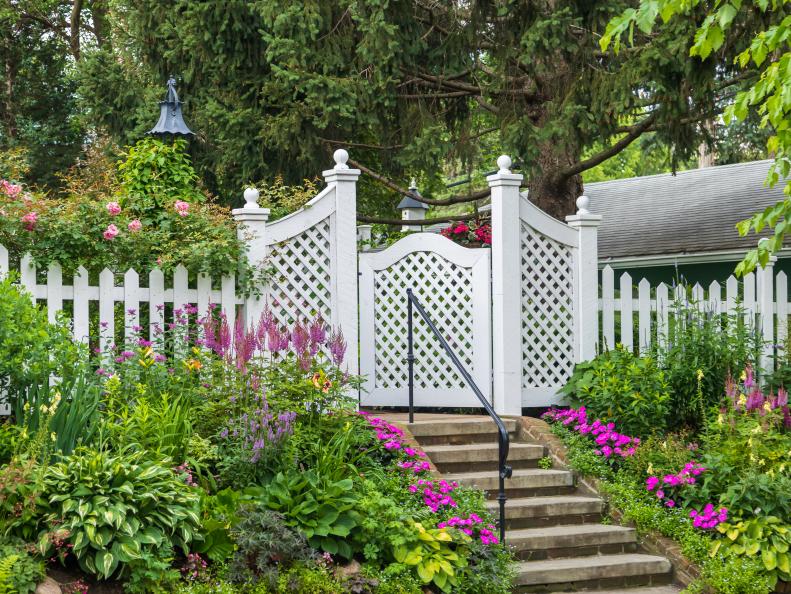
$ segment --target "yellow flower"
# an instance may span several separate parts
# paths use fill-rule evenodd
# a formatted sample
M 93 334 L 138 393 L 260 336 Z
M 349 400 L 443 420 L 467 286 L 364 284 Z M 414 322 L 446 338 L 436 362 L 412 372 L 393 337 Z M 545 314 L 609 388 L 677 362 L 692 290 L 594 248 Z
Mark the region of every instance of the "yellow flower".
M 769 412 L 773 409 L 772 408 L 770 402 L 766 401 L 763 406 L 764 411 Z
M 746 371 L 743 370 L 740 376 L 740 379 L 743 383 L 746 379 Z
M 185 361 L 184 360 L 184 364 L 187 369 L 193 371 L 197 371 L 202 368 L 202 364 L 199 360 L 195 359 L 189 359 Z
M 721 426 L 724 422 L 724 416 L 721 412 L 718 416 L 717 420 L 717 424 Z
M 28 438 L 28 435 L 27 428 L 23 428 L 21 435 L 22 439 L 24 440 Z
M 702 379 L 704 376 L 702 369 L 698 369 L 697 372 L 697 377 L 698 381 L 702 380 Z
M 26 402 L 23 407 L 23 411 L 26 412 L 28 412 L 30 409 L 30 403 L 28 402 Z
M 39 408 L 41 413 L 43 414 L 47 414 L 48 410 L 48 408 L 45 404 L 41 404 Z
M 56 440 L 56 434 L 55 432 L 51 432 L 50 434 L 50 438 L 52 442 L 55 442 Z
M 743 394 L 742 394 L 739 396 L 738 403 L 739 406 L 744 406 L 746 403 L 746 396 Z

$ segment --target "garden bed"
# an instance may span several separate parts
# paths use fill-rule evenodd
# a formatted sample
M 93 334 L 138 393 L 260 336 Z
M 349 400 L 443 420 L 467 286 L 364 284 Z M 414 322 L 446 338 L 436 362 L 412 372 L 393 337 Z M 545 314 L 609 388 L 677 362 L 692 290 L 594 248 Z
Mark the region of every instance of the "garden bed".
M 356 411 L 357 378 L 344 372 L 345 339 L 318 318 L 284 327 L 267 312 L 253 328 L 229 327 L 221 314 L 200 312 L 191 306 L 175 312 L 175 322 L 162 328 L 154 342 L 138 337 L 108 351 L 90 353 L 71 342 L 67 329 L 54 324 L 7 280 L 0 282 L 0 377 L 7 387 L 12 415 L 0 428 L 0 586 L 30 593 L 47 572 L 71 592 L 178 592 L 185 594 L 236 592 L 396 593 L 457 592 L 504 594 L 510 590 L 512 557 L 497 538 L 481 492 L 434 478 L 431 464 L 400 427 Z
M 578 369 L 565 391 L 582 406 L 568 409 L 554 409 L 543 415 L 548 424 L 538 420 L 523 420 L 526 433 L 549 444 L 555 459 L 584 476 L 583 483 L 608 499 L 612 519 L 636 526 L 646 547 L 672 559 L 679 579 L 693 593 L 754 594 L 787 591 L 791 568 L 791 418 L 786 391 L 781 389 L 763 391 L 748 363 L 739 380 L 726 377 L 711 393 L 707 393 L 702 368 L 692 373 L 694 402 L 675 403 L 668 377 L 682 372 L 678 369 L 667 371 L 673 357 L 638 358 L 619 347 Z

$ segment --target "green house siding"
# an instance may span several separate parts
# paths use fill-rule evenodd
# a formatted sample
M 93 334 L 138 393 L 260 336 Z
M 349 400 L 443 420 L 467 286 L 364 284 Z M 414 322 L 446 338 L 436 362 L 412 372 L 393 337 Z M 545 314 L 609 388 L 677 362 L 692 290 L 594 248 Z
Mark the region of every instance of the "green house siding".
M 692 285 L 699 283 L 706 288 L 713 280 L 722 283 L 732 274 L 738 262 L 732 262 L 720 262 L 672 265 L 645 267 L 614 267 L 616 279 L 616 283 L 621 274 L 628 272 L 632 278 L 635 285 L 643 278 L 647 279 L 652 287 L 660 283 L 674 284 L 680 280 Z M 779 258 L 775 265 L 775 273 L 783 271 L 791 277 L 791 258 Z

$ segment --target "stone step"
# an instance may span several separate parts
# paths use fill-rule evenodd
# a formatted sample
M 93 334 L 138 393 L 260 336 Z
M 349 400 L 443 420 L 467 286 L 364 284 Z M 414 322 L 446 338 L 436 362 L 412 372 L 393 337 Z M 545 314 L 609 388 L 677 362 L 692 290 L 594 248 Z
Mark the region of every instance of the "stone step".
M 450 444 L 488 443 L 497 443 L 498 433 L 495 423 L 490 419 L 478 417 L 467 418 L 459 417 L 445 420 L 419 420 L 407 425 L 414 438 L 423 446 Z M 512 442 L 517 430 L 517 421 L 513 419 L 503 419 L 504 424 L 510 435 Z
M 520 559 L 527 561 L 572 557 L 626 553 L 637 551 L 636 532 L 633 528 L 599 524 L 578 524 L 511 530 L 506 533 L 506 539 L 509 546 L 515 548 Z
M 575 490 L 573 473 L 565 470 L 523 469 L 515 469 L 511 478 L 506 480 L 505 484 L 507 496 L 515 498 L 537 495 L 564 494 Z M 443 478 L 448 481 L 456 481 L 462 485 L 476 487 L 486 491 L 488 498 L 493 499 L 497 497 L 499 486 L 499 479 L 496 471 L 478 471 L 444 475 Z
M 635 553 L 625 554 L 567 558 L 538 561 L 523 561 L 518 564 L 516 584 L 521 592 L 558 592 L 570 590 L 591 589 L 623 588 L 631 586 L 669 584 L 672 578 L 672 567 L 669 561 L 663 557 Z
M 598 497 L 575 495 L 557 495 L 555 496 L 542 496 L 508 499 L 506 503 L 506 529 L 512 529 L 600 522 L 604 509 L 604 501 Z M 497 500 L 490 500 L 486 502 L 488 509 L 496 515 L 500 512 Z
M 678 594 L 682 590 L 677 586 L 670 585 L 666 586 L 653 586 L 655 587 L 648 586 L 644 588 L 629 588 L 625 590 L 616 590 L 617 594 Z M 584 594 L 614 594 L 613 590 L 589 590 Z
M 457 445 L 433 445 L 422 448 L 441 472 L 448 473 L 488 470 L 498 471 L 499 449 L 497 442 L 488 443 Z M 522 443 L 510 443 L 507 463 L 513 468 L 536 468 L 538 462 L 545 454 L 545 449 L 543 445 Z

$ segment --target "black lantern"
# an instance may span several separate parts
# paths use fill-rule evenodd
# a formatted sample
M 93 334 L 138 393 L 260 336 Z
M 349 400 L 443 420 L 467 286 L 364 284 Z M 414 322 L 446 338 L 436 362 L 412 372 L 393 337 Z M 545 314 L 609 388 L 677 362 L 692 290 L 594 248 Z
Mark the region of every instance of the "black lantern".
M 194 134 L 188 127 L 184 121 L 182 113 L 182 103 L 178 98 L 175 86 L 176 80 L 171 76 L 166 83 L 168 88 L 166 99 L 160 102 L 160 116 L 158 121 L 154 128 L 149 131 L 148 134 L 162 137 L 163 139 L 169 136 L 172 138 L 177 135 L 188 136 L 194 136 Z

